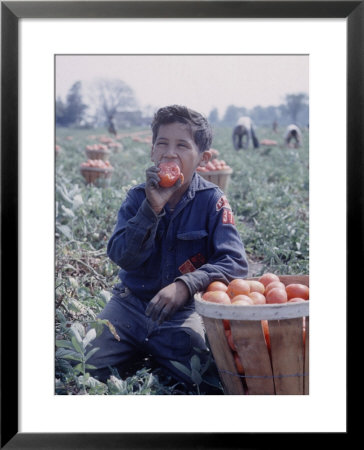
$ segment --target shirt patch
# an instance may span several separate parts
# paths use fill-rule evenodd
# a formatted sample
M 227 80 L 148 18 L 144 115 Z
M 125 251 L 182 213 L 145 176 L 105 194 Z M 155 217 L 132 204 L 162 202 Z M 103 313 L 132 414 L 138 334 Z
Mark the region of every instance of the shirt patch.
M 200 253 L 198 253 L 187 260 L 178 268 L 179 270 L 182 274 L 189 273 L 194 271 L 203 265 L 206 261 L 205 256 Z
M 192 272 L 196 270 L 196 269 L 190 260 L 189 259 L 186 261 L 178 268 L 181 273 L 184 274 Z
M 226 208 L 230 210 L 231 210 L 231 207 L 226 197 L 227 196 L 222 196 L 218 201 L 216 205 L 216 211 L 220 211 L 222 208 Z
M 222 217 L 222 223 L 225 224 L 230 224 L 235 225 L 234 217 L 232 211 L 230 210 L 224 209 Z

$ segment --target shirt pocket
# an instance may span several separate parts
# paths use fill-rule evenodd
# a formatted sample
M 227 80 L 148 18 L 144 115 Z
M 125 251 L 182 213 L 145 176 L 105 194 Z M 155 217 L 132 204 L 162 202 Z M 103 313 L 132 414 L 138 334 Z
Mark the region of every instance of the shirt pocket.
M 208 231 L 204 230 L 198 230 L 182 232 L 177 232 L 177 249 L 178 257 L 179 261 L 183 262 L 188 259 L 200 253 L 206 258 L 207 256 L 207 243 Z

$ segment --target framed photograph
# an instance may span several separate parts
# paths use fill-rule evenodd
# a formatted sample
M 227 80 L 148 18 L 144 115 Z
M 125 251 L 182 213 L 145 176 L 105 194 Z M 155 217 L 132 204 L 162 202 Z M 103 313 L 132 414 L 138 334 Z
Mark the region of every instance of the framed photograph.
M 362 249 L 363 149 L 364 2 L 332 1 L 164 1 L 60 2 L 1 1 L 1 105 L 1 448 L 145 448 L 239 448 L 261 446 L 262 442 L 289 433 L 284 439 L 311 439 L 312 435 L 336 433 L 335 439 L 347 438 L 347 396 L 346 325 L 347 301 L 356 294 L 353 289 L 363 266 L 354 262 L 357 249 Z M 310 396 L 206 396 L 156 396 L 54 395 L 54 290 L 55 244 L 54 240 L 55 184 L 55 107 L 57 66 L 63 55 L 69 58 L 63 76 L 76 68 L 71 55 L 99 55 L 101 64 L 113 64 L 103 59 L 106 55 L 134 55 L 143 61 L 139 70 L 151 70 L 147 55 L 160 55 L 160 60 L 178 58 L 183 71 L 183 56 L 201 55 L 201 61 L 212 60 L 221 65 L 229 56 L 300 56 L 309 60 L 310 127 L 310 275 L 315 302 L 310 309 L 310 344 L 314 342 L 310 374 Z M 261 419 L 261 411 L 275 411 L 269 422 Z M 292 413 L 282 422 L 279 417 L 288 410 Z M 194 65 L 184 69 L 187 80 Z M 238 422 L 229 420 L 226 415 L 240 418 Z

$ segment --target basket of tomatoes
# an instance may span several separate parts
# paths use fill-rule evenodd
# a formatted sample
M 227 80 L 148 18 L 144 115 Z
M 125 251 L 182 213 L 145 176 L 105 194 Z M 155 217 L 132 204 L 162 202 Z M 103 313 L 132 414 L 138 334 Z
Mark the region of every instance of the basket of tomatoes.
M 80 167 L 81 174 L 84 177 L 87 184 L 93 184 L 100 187 L 106 186 L 110 184 L 110 180 L 114 169 L 113 168 L 108 161 L 104 161 L 99 159 L 90 159 L 86 162 L 83 162 Z
M 88 159 L 95 160 L 101 160 L 106 161 L 110 155 L 110 151 L 106 145 L 99 144 L 96 144 L 92 145 L 87 145 L 85 149 L 85 152 Z
M 262 277 L 232 280 L 228 285 L 219 281 L 212 282 L 205 291 L 195 294 L 196 310 L 202 317 L 213 356 L 217 365 L 222 383 L 227 394 L 250 395 L 308 395 L 309 391 L 309 275 L 278 275 L 266 272 Z
M 228 186 L 230 179 L 230 177 L 233 172 L 232 168 L 223 160 L 221 160 L 215 157 L 210 161 L 208 162 L 206 166 L 201 166 L 197 167 L 196 171 L 204 178 L 209 181 L 219 186 L 223 191 L 227 191 Z

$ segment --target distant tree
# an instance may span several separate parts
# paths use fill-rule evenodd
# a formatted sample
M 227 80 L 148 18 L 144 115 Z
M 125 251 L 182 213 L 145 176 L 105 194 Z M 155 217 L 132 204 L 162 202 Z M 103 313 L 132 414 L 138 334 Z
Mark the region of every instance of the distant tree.
M 80 81 L 75 82 L 68 92 L 65 104 L 60 97 L 57 98 L 55 107 L 56 123 L 57 125 L 66 126 L 80 126 L 87 108 L 87 105 L 83 103 L 81 92 L 81 88 L 82 86 Z
M 279 112 L 277 107 L 276 106 L 272 106 L 264 107 L 257 105 L 259 106 L 256 106 L 252 109 L 248 111 L 248 114 L 254 122 L 255 124 L 264 125 L 268 125 L 270 126 L 279 116 Z
M 278 117 L 279 117 L 281 122 L 284 123 L 291 122 L 291 121 L 288 109 L 286 104 L 282 104 L 278 106 Z
M 70 89 L 66 99 L 66 115 L 68 124 L 72 124 L 78 126 L 81 122 L 83 118 L 84 113 L 88 106 L 83 103 L 82 98 L 81 91 L 82 85 L 80 81 L 76 81 Z
M 213 124 L 215 124 L 219 122 L 219 117 L 218 110 L 217 108 L 213 108 L 210 113 L 208 117 L 209 122 Z
M 303 93 L 298 93 L 300 94 L 287 94 L 285 98 L 288 112 L 292 121 L 292 122 L 296 123 L 297 121 L 298 115 L 302 109 L 303 109 L 307 106 L 308 102 L 308 98 L 307 94 Z
M 241 116 L 247 115 L 247 111 L 245 107 L 238 107 L 234 105 L 229 105 L 226 110 L 224 115 L 223 122 L 231 126 L 233 126 Z
M 249 115 L 253 121 L 257 124 L 258 123 L 264 123 L 265 119 L 265 108 L 262 108 L 264 107 L 257 105 L 259 106 L 255 106 L 252 110 L 249 111 Z
M 132 89 L 124 82 L 118 79 L 100 79 L 96 81 L 95 90 L 97 108 L 99 116 L 102 122 L 106 123 L 108 129 L 115 127 L 115 120 L 117 113 L 122 112 L 136 110 L 137 108 L 137 103 Z

